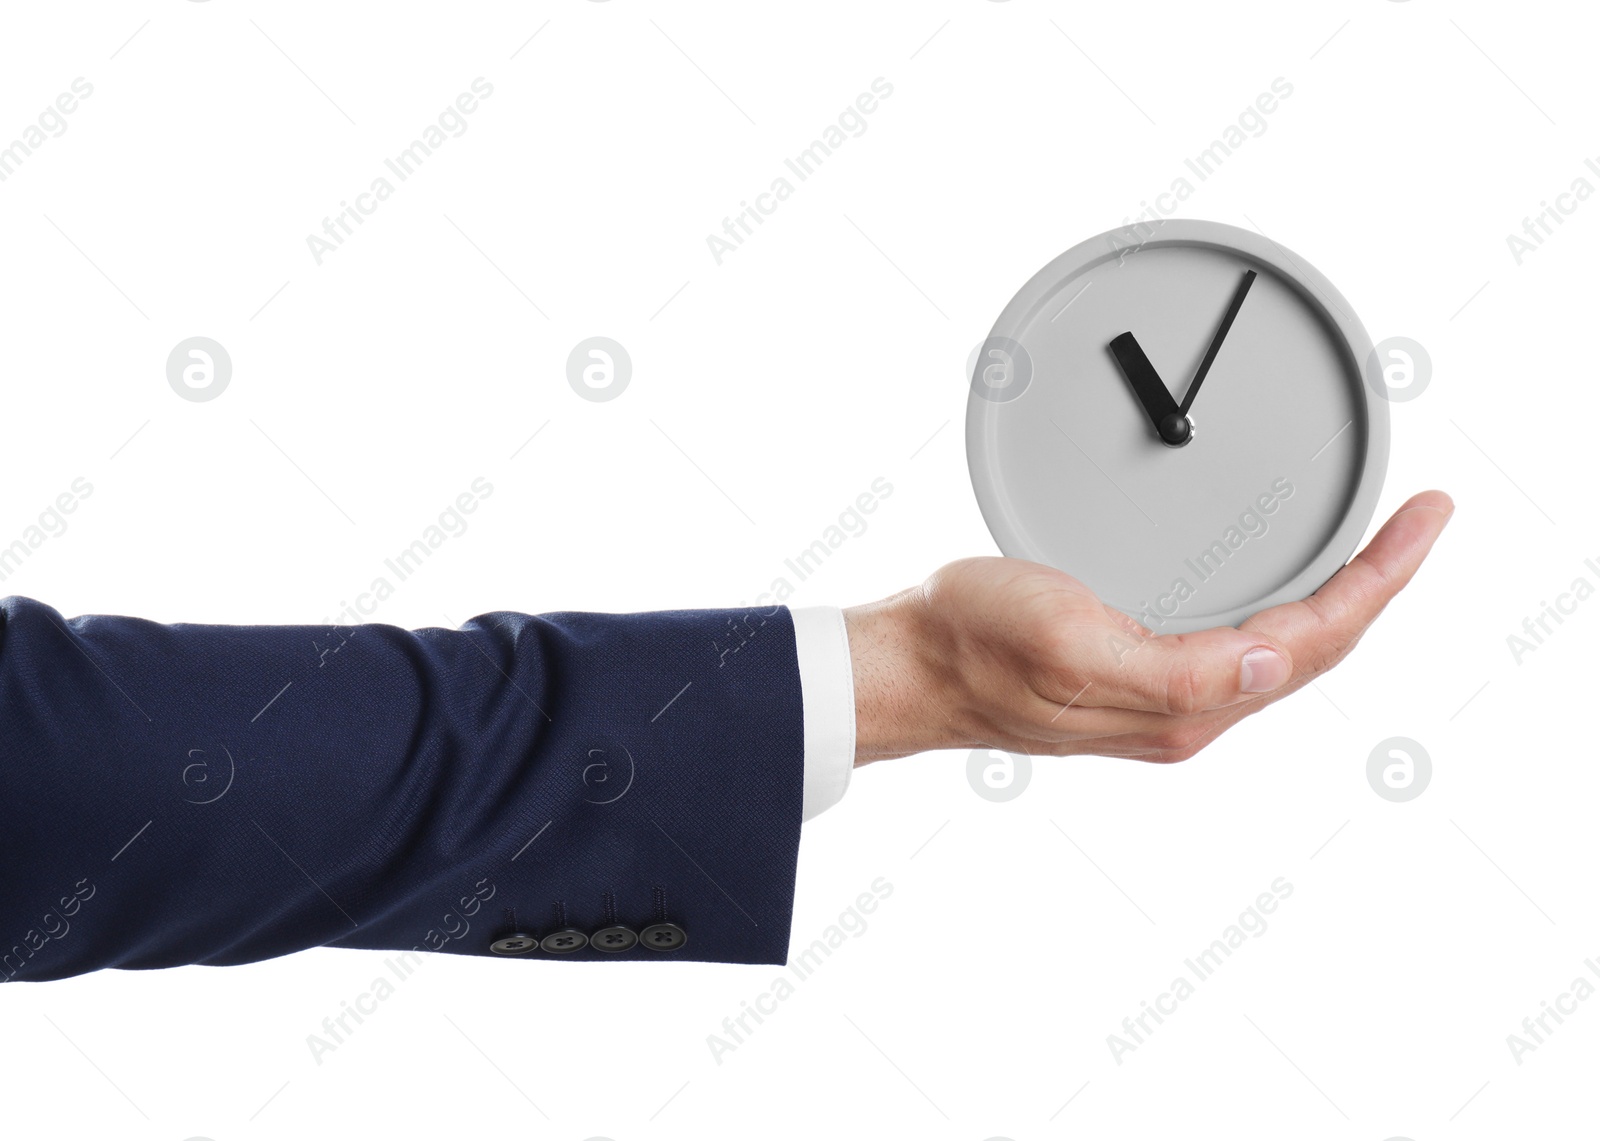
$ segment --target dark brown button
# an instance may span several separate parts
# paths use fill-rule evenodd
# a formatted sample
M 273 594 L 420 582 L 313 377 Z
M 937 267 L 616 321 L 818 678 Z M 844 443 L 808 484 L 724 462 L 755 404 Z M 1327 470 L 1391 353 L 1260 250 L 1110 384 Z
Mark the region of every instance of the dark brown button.
M 621 953 L 634 947 L 639 941 L 639 936 L 630 928 L 618 925 L 603 928 L 595 932 L 590 939 L 590 945 L 596 950 L 609 953 Z
M 641 942 L 649 949 L 665 952 L 677 950 L 687 943 L 687 933 L 675 923 L 663 922 L 646 927 L 641 933 Z
M 539 940 L 531 934 L 517 932 L 494 940 L 490 945 L 490 949 L 493 953 L 503 955 L 520 955 L 530 953 L 539 947 Z
M 583 932 L 574 928 L 563 928 L 548 934 L 540 943 L 540 947 L 547 952 L 558 954 L 565 954 L 575 952 L 583 948 L 588 942 L 588 936 Z

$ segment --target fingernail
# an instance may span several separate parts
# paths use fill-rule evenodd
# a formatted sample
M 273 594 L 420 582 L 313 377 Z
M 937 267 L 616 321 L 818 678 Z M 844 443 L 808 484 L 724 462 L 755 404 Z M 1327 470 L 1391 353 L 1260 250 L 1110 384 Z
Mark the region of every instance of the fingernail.
M 1240 673 L 1240 691 L 1244 693 L 1265 693 L 1279 688 L 1289 680 L 1291 670 L 1290 663 L 1280 652 L 1267 647 L 1258 647 L 1248 652 L 1242 659 Z

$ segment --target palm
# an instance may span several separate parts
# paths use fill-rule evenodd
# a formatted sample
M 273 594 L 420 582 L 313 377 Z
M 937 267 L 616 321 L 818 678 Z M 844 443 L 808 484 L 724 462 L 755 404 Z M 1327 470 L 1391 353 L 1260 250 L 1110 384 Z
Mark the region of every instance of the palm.
M 1410 499 L 1361 553 L 1311 598 L 1262 611 L 1239 626 L 1160 636 L 1105 604 L 1081 581 L 1045 565 L 1011 558 L 972 558 L 951 563 L 896 601 L 915 611 L 928 693 L 914 696 L 915 715 L 932 720 L 959 740 L 1030 753 L 1094 753 L 1165 761 L 1185 759 L 1250 712 L 1292 693 L 1343 659 L 1392 597 L 1409 581 L 1453 509 L 1448 497 L 1432 491 Z M 1250 661 L 1267 662 L 1253 674 Z

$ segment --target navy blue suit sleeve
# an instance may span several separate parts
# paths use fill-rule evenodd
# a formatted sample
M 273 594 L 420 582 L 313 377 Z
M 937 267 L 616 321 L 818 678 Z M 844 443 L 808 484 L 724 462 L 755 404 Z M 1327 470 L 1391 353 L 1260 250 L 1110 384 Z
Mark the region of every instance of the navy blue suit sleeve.
M 37 600 L 0 599 L 0 980 L 51 980 L 99 969 L 241 964 L 319 946 L 497 956 L 490 944 L 509 935 L 674 923 L 688 938 L 678 950 L 531 952 L 522 959 L 632 959 L 783 963 L 787 950 L 801 819 L 803 752 L 801 697 L 792 621 L 787 609 L 480 615 L 458 629 L 167 624 L 120 616 L 66 618 Z

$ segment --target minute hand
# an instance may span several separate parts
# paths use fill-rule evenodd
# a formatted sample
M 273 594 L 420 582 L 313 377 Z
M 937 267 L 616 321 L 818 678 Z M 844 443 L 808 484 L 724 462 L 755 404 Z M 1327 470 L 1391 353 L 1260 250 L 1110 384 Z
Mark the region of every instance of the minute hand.
M 1187 415 L 1204 380 L 1257 274 L 1255 270 L 1248 270 L 1234 293 L 1228 309 L 1192 381 L 1179 409 L 1181 414 Z

